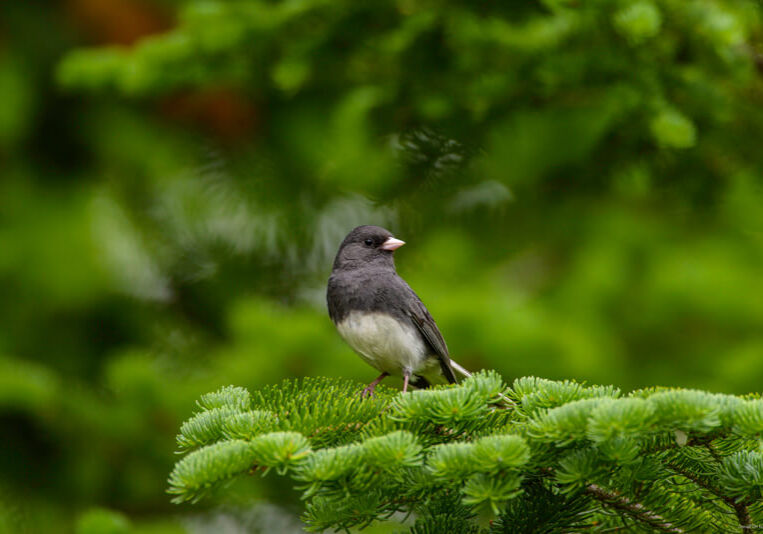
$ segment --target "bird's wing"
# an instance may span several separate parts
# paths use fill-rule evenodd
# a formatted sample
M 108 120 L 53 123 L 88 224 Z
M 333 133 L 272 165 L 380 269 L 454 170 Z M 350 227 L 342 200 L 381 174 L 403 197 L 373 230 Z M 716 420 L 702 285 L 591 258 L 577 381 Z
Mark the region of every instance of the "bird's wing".
M 412 296 L 411 303 L 407 311 L 410 317 L 415 325 L 434 351 L 438 357 L 443 374 L 449 383 L 456 383 L 457 381 L 451 366 L 448 349 L 443 337 L 438 328 L 434 320 L 421 300 L 410 287 L 406 287 Z

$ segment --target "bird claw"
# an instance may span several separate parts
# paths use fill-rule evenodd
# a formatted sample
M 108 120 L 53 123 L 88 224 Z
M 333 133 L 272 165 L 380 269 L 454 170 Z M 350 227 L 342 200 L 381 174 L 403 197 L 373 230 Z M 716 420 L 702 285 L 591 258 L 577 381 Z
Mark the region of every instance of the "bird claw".
M 363 389 L 360 395 L 362 399 L 367 397 L 371 397 L 375 395 L 375 388 L 389 373 L 384 372 L 372 382 L 367 386 Z

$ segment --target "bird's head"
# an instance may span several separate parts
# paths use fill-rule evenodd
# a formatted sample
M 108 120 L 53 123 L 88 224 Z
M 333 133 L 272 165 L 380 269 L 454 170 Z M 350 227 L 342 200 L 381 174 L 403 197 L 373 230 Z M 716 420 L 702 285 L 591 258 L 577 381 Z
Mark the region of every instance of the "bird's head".
M 393 252 L 405 243 L 393 237 L 392 233 L 385 229 L 377 226 L 358 226 L 349 233 L 341 244 L 334 263 L 334 269 L 352 269 L 361 267 L 365 265 L 379 265 L 394 268 Z

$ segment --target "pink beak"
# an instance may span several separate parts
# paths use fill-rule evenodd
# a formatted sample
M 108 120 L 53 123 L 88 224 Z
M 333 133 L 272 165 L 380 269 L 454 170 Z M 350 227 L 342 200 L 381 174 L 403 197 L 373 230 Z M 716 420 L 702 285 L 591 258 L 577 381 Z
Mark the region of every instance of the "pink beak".
M 404 241 L 397 239 L 393 237 L 389 237 L 380 247 L 382 250 L 393 251 L 404 245 L 405 243 Z

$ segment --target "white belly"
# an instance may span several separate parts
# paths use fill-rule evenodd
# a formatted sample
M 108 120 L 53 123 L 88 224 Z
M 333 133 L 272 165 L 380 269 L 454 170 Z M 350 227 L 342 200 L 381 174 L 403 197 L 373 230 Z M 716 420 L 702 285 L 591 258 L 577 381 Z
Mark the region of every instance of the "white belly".
M 437 362 L 431 358 L 427 358 L 429 350 L 415 327 L 402 324 L 389 315 L 381 313 L 369 313 L 351 312 L 337 327 L 341 336 L 366 362 L 380 371 L 395 375 L 401 375 L 405 372 L 414 373 Z

